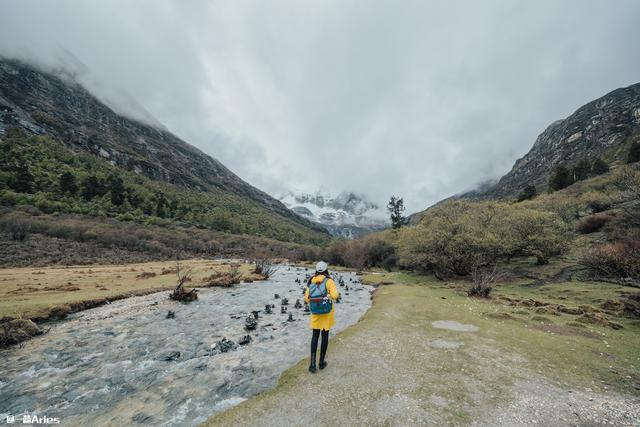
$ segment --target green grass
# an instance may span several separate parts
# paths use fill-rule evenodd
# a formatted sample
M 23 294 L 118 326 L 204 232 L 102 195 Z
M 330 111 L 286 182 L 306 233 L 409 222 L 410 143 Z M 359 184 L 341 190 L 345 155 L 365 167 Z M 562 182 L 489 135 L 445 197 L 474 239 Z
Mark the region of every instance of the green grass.
M 640 382 L 640 327 L 639 321 L 617 315 L 613 319 L 625 327 L 619 331 L 602 325 L 584 324 L 580 327 L 572 326 L 579 316 L 562 313 L 558 316 L 545 315 L 549 320 L 543 322 L 551 327 L 540 328 L 540 319 L 534 319 L 534 311 L 520 307 L 506 306 L 491 300 L 468 298 L 459 291 L 461 283 L 453 284 L 453 289 L 443 288 L 444 284 L 433 278 L 405 273 L 394 273 L 373 276 L 364 276 L 363 280 L 368 283 L 393 282 L 424 288 L 419 299 L 424 311 L 423 319 L 427 322 L 449 314 L 449 318 L 474 324 L 482 328 L 480 333 L 495 339 L 497 344 L 505 351 L 515 350 L 527 356 L 526 366 L 532 370 L 546 372 L 569 383 L 588 384 L 598 387 L 605 385 L 636 393 Z M 595 305 L 594 301 L 619 298 L 621 292 L 634 291 L 634 288 L 598 282 L 575 282 L 546 285 L 540 288 L 528 288 L 515 284 L 499 285 L 494 294 L 528 298 L 574 306 L 585 305 Z M 565 295 L 570 295 L 569 301 L 560 298 Z
M 210 419 L 205 425 L 247 425 L 273 422 L 302 424 L 311 416 L 315 424 L 376 425 L 410 424 L 412 419 L 429 419 L 432 424 L 456 425 L 476 420 L 479 415 L 488 413 L 511 398 L 516 383 L 538 377 L 565 390 L 591 389 L 595 391 L 614 390 L 640 395 L 640 343 L 637 338 L 640 327 L 629 322 L 621 331 L 595 325 L 577 326 L 566 325 L 573 317 L 565 314 L 551 320 L 522 308 L 502 305 L 490 300 L 468 298 L 461 291 L 461 283 L 441 282 L 432 277 L 401 272 L 362 275 L 363 282 L 378 286 L 373 306 L 359 322 L 336 336 L 330 347 L 331 365 L 328 373 L 308 375 L 306 358 L 283 374 L 276 387 Z M 477 333 L 464 333 L 432 328 L 434 320 L 452 320 L 480 327 Z M 336 403 L 329 412 L 309 402 L 308 396 L 322 391 Z M 458 350 L 434 350 L 425 344 L 434 339 L 445 339 L 464 343 Z M 397 398 L 413 407 L 394 412 L 390 402 Z M 434 395 L 447 401 L 445 406 L 434 405 L 431 400 Z M 386 407 L 382 415 L 378 412 L 370 419 L 371 408 Z

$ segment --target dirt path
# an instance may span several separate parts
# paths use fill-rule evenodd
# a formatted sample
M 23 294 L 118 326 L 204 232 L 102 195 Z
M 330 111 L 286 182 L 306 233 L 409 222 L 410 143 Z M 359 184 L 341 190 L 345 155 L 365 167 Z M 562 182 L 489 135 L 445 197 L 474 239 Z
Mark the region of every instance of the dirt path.
M 500 425 L 638 425 L 640 421 L 640 400 L 635 396 L 615 392 L 600 381 L 578 380 L 569 372 L 566 379 L 556 374 L 561 363 L 552 359 L 549 372 L 541 370 L 540 365 L 530 362 L 522 349 L 512 348 L 512 335 L 531 334 L 544 337 L 545 332 L 520 326 L 524 332 L 514 330 L 509 322 L 486 318 L 482 312 L 488 305 L 453 295 L 449 290 L 416 285 L 395 285 L 379 287 L 374 305 L 361 322 L 334 338 L 329 350 L 329 368 L 313 375 L 306 372 L 306 359 L 283 375 L 277 388 L 247 401 L 208 421 L 208 425 L 463 425 L 489 426 Z M 583 337 L 574 337 L 580 345 L 599 345 Z M 548 335 L 553 345 L 564 342 L 562 337 Z M 444 322 L 433 323 L 440 320 L 453 320 L 459 323 Z

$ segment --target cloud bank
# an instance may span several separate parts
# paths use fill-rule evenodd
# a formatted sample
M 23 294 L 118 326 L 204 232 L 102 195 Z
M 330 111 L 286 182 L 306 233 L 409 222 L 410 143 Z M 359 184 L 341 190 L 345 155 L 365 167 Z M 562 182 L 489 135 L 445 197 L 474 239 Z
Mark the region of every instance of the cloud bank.
M 391 194 L 403 195 L 409 210 L 418 210 L 487 179 L 501 176 L 529 149 L 538 133 L 554 120 L 568 116 L 581 105 L 616 88 L 640 81 L 640 25 L 640 2 L 629 0 L 610 2 L 572 0 L 558 1 L 347 1 L 343 0 L 293 1 L 71 1 L 6 0 L 0 3 L 0 54 L 35 61 L 47 67 L 75 66 L 83 83 L 120 110 L 142 119 L 151 115 L 177 135 L 223 162 L 246 181 L 275 195 L 290 189 L 362 192 L 382 206 Z

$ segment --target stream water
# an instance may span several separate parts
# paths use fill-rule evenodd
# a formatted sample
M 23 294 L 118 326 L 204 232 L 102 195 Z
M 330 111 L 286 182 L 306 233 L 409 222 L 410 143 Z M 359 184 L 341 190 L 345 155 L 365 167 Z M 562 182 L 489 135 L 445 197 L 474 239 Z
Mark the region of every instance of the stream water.
M 296 299 L 303 300 L 305 269 L 281 266 L 269 281 L 237 285 L 233 288 L 209 288 L 199 290 L 199 300 L 186 304 L 170 301 L 166 292 L 117 301 L 108 305 L 74 314 L 64 321 L 53 324 L 47 334 L 30 340 L 23 346 L 0 351 L 0 421 L 4 423 L 7 416 L 14 416 L 19 425 L 24 414 L 60 419 L 60 425 L 197 425 L 212 415 L 275 385 L 280 374 L 308 354 L 310 335 L 307 312 L 294 306 Z M 343 299 L 336 307 L 336 323 L 331 335 L 358 321 L 370 306 L 370 287 L 360 284 L 353 273 L 337 273 L 349 289 L 341 288 Z M 256 330 L 245 331 L 245 319 L 259 309 Z M 224 337 L 236 343 L 227 350 L 220 342 Z M 287 313 L 281 313 L 281 298 L 288 298 Z M 252 336 L 249 344 L 237 345 L 246 334 Z M 275 304 L 272 315 L 264 313 L 266 304 Z M 174 311 L 175 317 L 167 319 L 168 311 Z M 288 321 L 290 312 L 294 321 Z

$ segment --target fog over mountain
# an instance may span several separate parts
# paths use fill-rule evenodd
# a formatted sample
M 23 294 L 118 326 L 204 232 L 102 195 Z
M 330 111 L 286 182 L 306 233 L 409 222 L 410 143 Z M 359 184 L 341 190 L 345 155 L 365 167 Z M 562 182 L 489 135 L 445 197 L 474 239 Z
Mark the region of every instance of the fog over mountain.
M 135 1 L 90 2 L 65 0 L 47 2 L 25 1 L 0 2 L 0 54 L 34 62 L 47 69 L 66 69 L 113 108 L 136 119 L 163 126 L 218 159 L 246 181 L 276 196 L 295 188 L 312 193 L 318 188 L 327 188 L 334 194 L 350 190 L 383 207 L 391 194 L 403 195 L 409 212 L 419 210 L 439 200 L 506 173 L 516 159 L 527 153 L 538 133 L 556 119 L 569 116 L 577 107 L 614 89 L 640 81 L 640 25 L 640 2 L 629 0 L 611 2 L 577 1 L 392 2 L 334 1 L 301 2 L 293 1 Z

